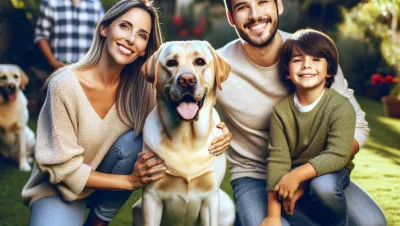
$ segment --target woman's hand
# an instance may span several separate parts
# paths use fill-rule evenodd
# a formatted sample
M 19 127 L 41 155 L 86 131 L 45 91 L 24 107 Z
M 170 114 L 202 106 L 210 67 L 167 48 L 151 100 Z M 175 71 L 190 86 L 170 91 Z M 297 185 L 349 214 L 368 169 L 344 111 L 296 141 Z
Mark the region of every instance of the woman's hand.
M 166 169 L 167 169 L 163 163 L 163 160 L 159 159 L 155 160 L 149 160 L 156 156 L 153 152 L 139 152 L 138 155 L 138 159 L 134 166 L 133 173 L 129 177 L 129 181 L 132 187 L 132 191 L 142 187 L 147 184 L 160 179 L 164 177 L 164 173 Z
M 219 129 L 222 129 L 222 135 L 219 136 L 215 138 L 214 139 L 211 143 L 211 145 L 209 148 L 210 155 L 211 154 L 217 156 L 227 150 L 233 137 L 232 134 L 226 126 L 224 122 L 220 122 L 220 123 L 216 125 Z

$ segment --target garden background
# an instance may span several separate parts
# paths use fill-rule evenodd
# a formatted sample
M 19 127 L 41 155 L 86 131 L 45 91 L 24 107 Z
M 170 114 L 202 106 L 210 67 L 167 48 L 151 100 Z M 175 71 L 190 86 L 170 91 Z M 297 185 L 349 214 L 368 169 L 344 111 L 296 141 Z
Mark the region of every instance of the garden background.
M 371 131 L 367 144 L 360 150 L 355 159 L 356 166 L 351 178 L 370 194 L 383 210 L 390 226 L 400 225 L 400 133 L 400 119 L 388 115 L 380 98 L 390 97 L 395 101 L 400 101 L 398 96 L 400 61 L 400 0 L 283 0 L 285 10 L 280 19 L 279 29 L 293 33 L 296 29 L 308 27 L 319 29 L 329 34 L 337 44 L 340 56 L 340 63 L 350 87 L 354 90 L 362 109 L 366 112 Z M 30 82 L 25 92 L 28 98 L 31 117 L 29 124 L 32 129 L 36 130 L 37 117 L 40 97 L 38 90 L 42 87 L 42 80 L 48 75 L 42 70 L 48 66 L 40 52 L 32 43 L 34 26 L 41 0 L 0 0 L 0 64 L 11 63 L 19 65 L 29 76 Z M 159 8 L 161 25 L 164 41 L 200 39 L 209 41 L 216 49 L 237 38 L 236 32 L 227 22 L 223 0 L 154 0 L 155 5 Z M 30 174 L 18 171 L 16 163 L 0 158 L 0 225 L 27 225 L 30 210 L 21 204 L 20 197 L 21 191 Z M 111 225 L 131 225 L 131 206 L 142 194 L 137 190 L 121 210 Z M 232 192 L 227 174 L 221 187 L 231 195 Z M 116 0 L 101 0 L 106 11 Z

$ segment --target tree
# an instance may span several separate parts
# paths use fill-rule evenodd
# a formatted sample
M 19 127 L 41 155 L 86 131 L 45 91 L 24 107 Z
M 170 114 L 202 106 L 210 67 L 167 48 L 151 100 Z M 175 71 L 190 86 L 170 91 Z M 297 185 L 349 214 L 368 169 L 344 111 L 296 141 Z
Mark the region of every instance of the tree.
M 372 0 L 359 4 L 349 11 L 346 17 L 346 24 L 343 32 L 350 36 L 354 36 L 368 43 L 376 43 L 379 47 L 380 52 L 387 64 L 396 68 L 397 77 L 400 77 L 400 28 L 399 24 L 400 16 L 400 0 Z
M 293 32 L 298 29 L 301 28 L 309 27 L 324 31 L 333 37 L 335 37 L 339 26 L 344 20 L 345 15 L 343 13 L 343 9 L 353 7 L 363 0 L 294 0 L 292 1 L 283 1 L 285 9 L 284 13 L 281 17 L 280 28 L 286 31 Z

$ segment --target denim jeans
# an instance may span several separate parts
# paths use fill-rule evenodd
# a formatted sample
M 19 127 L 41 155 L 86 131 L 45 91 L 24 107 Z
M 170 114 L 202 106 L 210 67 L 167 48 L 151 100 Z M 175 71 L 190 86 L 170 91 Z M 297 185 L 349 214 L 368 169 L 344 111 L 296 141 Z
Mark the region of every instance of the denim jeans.
M 110 221 L 114 218 L 119 210 L 130 196 L 133 191 L 120 190 L 122 191 L 101 190 L 97 190 L 86 199 L 68 202 L 64 201 L 59 195 L 40 198 L 31 205 L 31 210 L 30 225 L 33 226 L 81 226 L 83 222 L 86 207 L 92 208 L 97 216 L 103 220 Z M 120 136 L 110 149 L 96 170 L 99 172 L 112 174 L 127 175 L 132 173 L 135 162 L 136 162 L 138 153 L 142 150 L 142 136 L 134 137 L 132 130 Z
M 231 181 L 232 188 L 233 190 L 233 194 L 237 209 L 237 216 L 235 225 L 248 226 L 259 226 L 264 219 L 266 218 L 267 214 L 267 209 L 268 201 L 267 203 L 266 181 L 261 179 L 257 179 L 248 177 L 243 177 Z M 290 226 L 286 220 L 282 218 L 282 226 Z
M 346 199 L 344 190 L 348 185 L 350 181 L 350 169 L 344 168 L 339 171 L 316 177 L 308 181 L 303 195 L 296 203 L 294 214 L 290 216 L 283 212 L 283 216 L 288 220 L 291 225 L 310 225 L 301 220 L 305 217 L 302 215 L 306 214 L 308 219 L 314 219 L 319 223 L 314 225 L 339 226 L 348 226 L 348 220 Z
M 237 208 L 237 216 L 236 225 L 247 226 L 258 226 L 267 215 L 267 203 L 266 180 L 258 179 L 248 177 L 244 177 L 230 181 L 233 189 L 233 194 Z M 386 226 L 387 224 L 382 211 L 368 194 L 353 182 L 350 181 L 349 185 L 344 189 L 347 205 L 348 225 L 353 226 Z M 301 197 L 296 203 L 294 214 L 291 218 L 292 226 L 305 225 L 309 226 L 316 225 L 321 225 L 312 217 L 318 214 L 323 207 L 319 206 L 318 202 L 314 203 Z M 309 192 L 313 191 L 314 198 L 326 195 L 320 188 L 325 188 L 325 180 L 317 180 L 310 184 Z M 291 225 L 285 220 L 282 221 L 283 226 Z M 309 208 L 309 205 L 314 205 Z M 282 210 L 283 216 L 285 215 Z

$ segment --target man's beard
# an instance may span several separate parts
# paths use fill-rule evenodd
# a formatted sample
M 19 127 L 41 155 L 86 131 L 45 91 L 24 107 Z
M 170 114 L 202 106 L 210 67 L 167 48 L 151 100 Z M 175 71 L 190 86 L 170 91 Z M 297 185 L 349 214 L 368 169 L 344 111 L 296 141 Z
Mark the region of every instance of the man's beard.
M 263 22 L 270 23 L 272 28 L 268 31 L 270 32 L 268 36 L 264 38 L 260 41 L 254 41 L 249 34 L 244 31 L 244 29 L 240 29 L 236 28 L 238 35 L 245 41 L 251 45 L 256 47 L 261 48 L 268 46 L 271 42 L 275 36 L 277 32 L 279 24 L 279 17 L 276 21 L 276 23 L 273 23 L 271 18 L 267 19 L 264 18 L 256 20 L 251 20 L 246 23 L 244 27 L 248 28 L 250 24 L 253 24 L 257 22 Z M 263 33 L 259 35 L 265 35 L 264 31 Z

